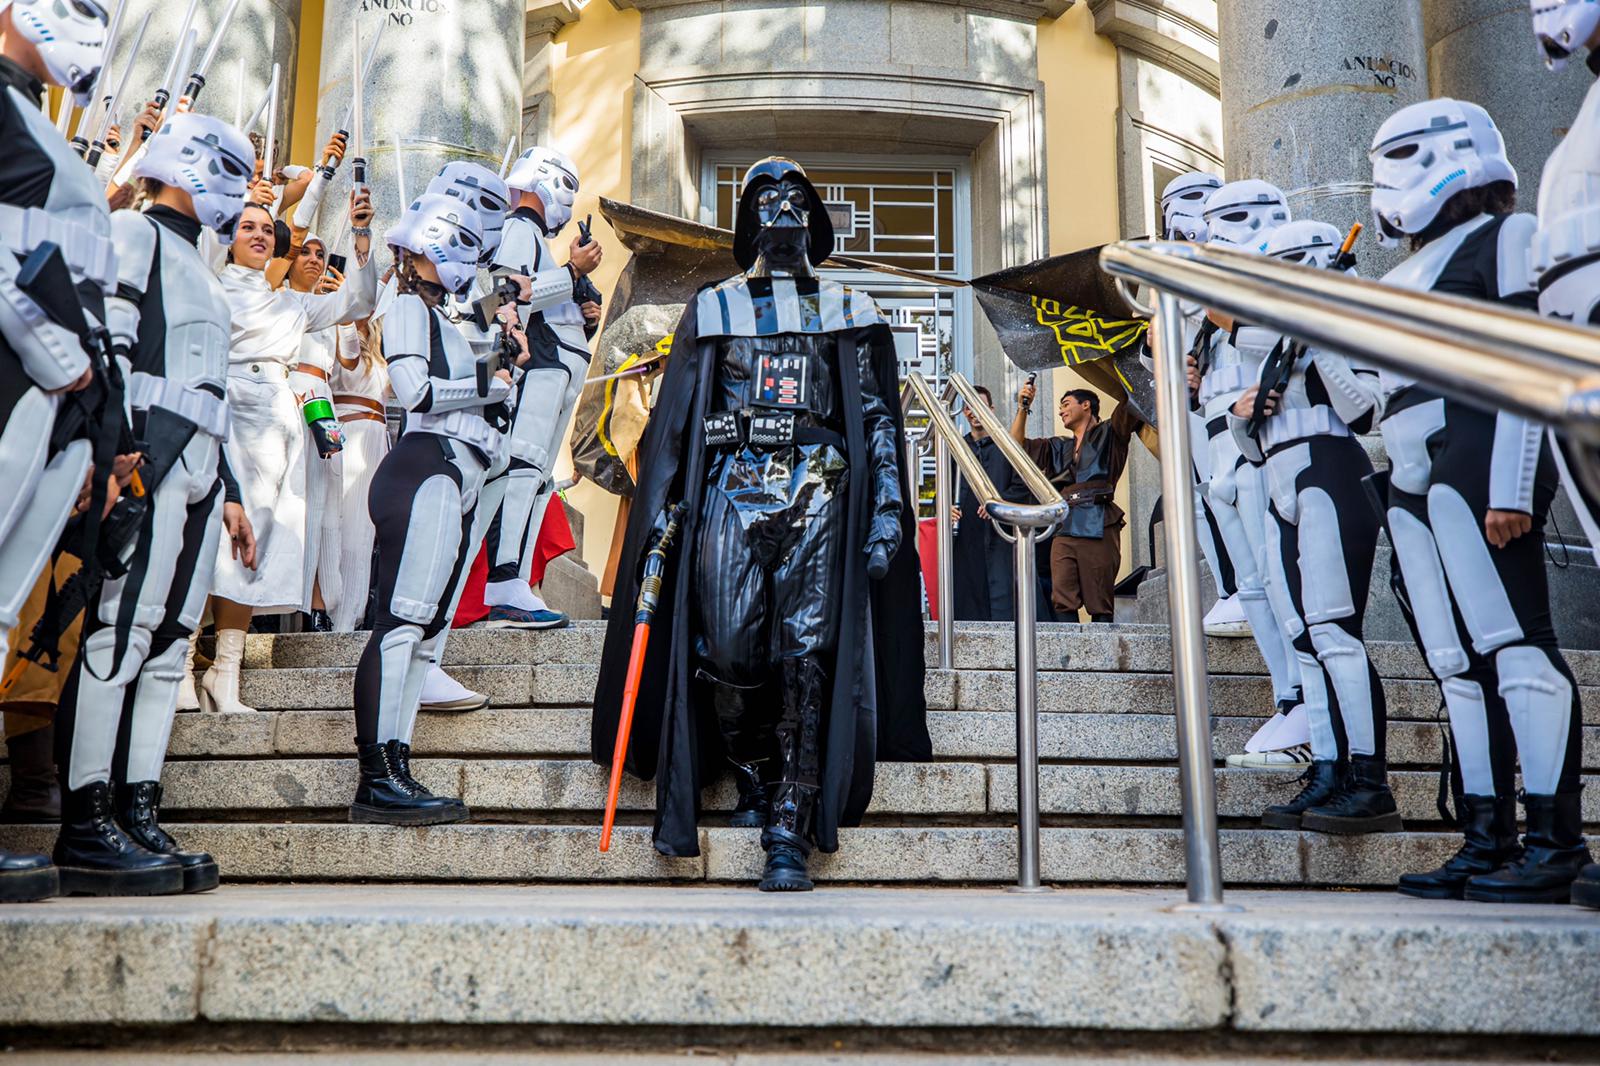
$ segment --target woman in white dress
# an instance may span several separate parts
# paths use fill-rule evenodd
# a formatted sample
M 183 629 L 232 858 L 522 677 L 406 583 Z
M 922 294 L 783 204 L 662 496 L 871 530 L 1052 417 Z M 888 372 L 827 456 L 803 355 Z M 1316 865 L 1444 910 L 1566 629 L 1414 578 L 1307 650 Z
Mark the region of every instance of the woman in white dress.
M 201 681 L 201 701 L 206 710 L 245 711 L 237 695 L 245 632 L 253 614 L 306 611 L 321 522 L 306 509 L 306 454 L 310 436 L 300 397 L 291 388 L 290 375 L 300 364 L 305 334 L 368 317 L 376 304 L 377 272 L 370 255 L 370 225 L 373 212 L 367 192 L 353 192 L 350 211 L 356 263 L 343 287 L 331 295 L 272 288 L 265 271 L 277 252 L 274 219 L 264 207 L 248 205 L 240 219 L 221 280 L 233 317 L 227 392 L 233 425 L 227 451 L 240 486 L 243 504 L 257 532 L 257 570 L 249 572 L 234 559 L 228 545 L 218 545 L 213 606 L 217 637 L 214 664 Z

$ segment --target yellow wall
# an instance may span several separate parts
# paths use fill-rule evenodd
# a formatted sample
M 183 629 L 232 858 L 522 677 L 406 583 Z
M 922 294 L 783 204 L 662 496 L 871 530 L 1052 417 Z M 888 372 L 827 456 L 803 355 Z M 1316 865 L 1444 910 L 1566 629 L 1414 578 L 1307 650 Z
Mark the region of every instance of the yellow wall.
M 1117 240 L 1120 235 L 1117 142 L 1118 66 L 1116 45 L 1095 33 L 1089 5 L 1079 3 L 1058 19 L 1041 21 L 1038 31 L 1039 79 L 1044 83 L 1050 253 L 1067 253 Z M 1067 389 L 1085 387 L 1086 382 L 1064 367 L 1054 371 L 1046 409 L 1051 413 L 1052 429 L 1059 431 L 1055 416 L 1057 398 Z M 1123 533 L 1121 577 L 1130 572 L 1132 525 Z M 1129 511 L 1129 491 L 1126 477 L 1118 487 L 1116 501 Z M 1102 392 L 1102 415 L 1108 415 L 1113 401 Z
M 298 163 L 320 157 L 320 146 L 315 143 L 319 96 L 324 0 L 301 0 L 295 91 L 291 119 L 291 160 Z
M 551 70 L 554 110 L 552 127 L 555 144 L 572 156 L 581 176 L 581 191 L 575 207 L 576 217 L 594 214 L 594 233 L 606 252 L 594 281 L 608 296 L 629 256 L 599 213 L 599 197 L 628 201 L 631 194 L 631 124 L 634 75 L 639 65 L 640 16 L 633 10 L 619 11 L 606 0 L 591 0 L 575 22 L 563 28 L 552 43 Z M 568 499 L 585 517 L 584 561 L 595 574 L 603 573 L 617 511 L 617 498 L 585 481 L 568 493 Z M 571 476 L 570 457 L 563 457 L 559 477 Z

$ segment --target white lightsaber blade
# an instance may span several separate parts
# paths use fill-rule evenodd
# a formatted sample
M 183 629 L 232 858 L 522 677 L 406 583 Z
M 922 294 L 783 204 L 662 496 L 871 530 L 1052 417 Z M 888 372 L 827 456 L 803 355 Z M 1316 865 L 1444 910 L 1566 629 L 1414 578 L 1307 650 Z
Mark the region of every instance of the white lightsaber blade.
M 517 137 L 514 133 L 508 141 L 503 158 L 502 165 L 499 172 L 499 175 L 503 180 L 509 172 L 512 163 L 516 155 Z
M 236 97 L 236 104 L 233 122 L 234 128 L 244 130 L 242 124 L 244 116 L 244 94 L 246 87 L 246 58 L 241 55 L 238 66 Z
M 266 135 L 263 148 L 264 176 L 269 180 L 273 178 L 277 143 L 279 112 L 279 90 L 282 65 L 275 63 L 269 85 L 269 95 L 267 115 Z
M 241 0 L 231 0 L 217 24 L 207 48 L 199 64 L 194 67 L 184 91 L 184 97 L 188 99 L 191 108 L 204 86 L 207 74 L 220 48 Z
M 363 85 L 370 76 L 376 58 L 378 47 L 388 20 L 379 21 L 377 30 L 368 48 L 364 62 L 360 66 L 360 75 L 357 80 Z M 357 93 L 353 88 L 351 99 L 347 106 L 343 122 L 339 128 L 350 134 L 358 97 Z M 356 30 L 354 54 L 359 57 L 359 27 Z
M 186 46 L 200 0 L 191 0 L 175 41 L 175 51 L 170 61 L 154 99 L 160 109 L 165 109 L 183 66 L 186 62 L 185 55 Z
M 147 12 L 142 20 L 134 38 L 127 63 L 112 95 L 104 100 L 104 106 L 97 123 L 92 129 L 92 137 L 86 161 L 92 168 L 97 165 L 106 145 L 106 137 L 131 78 L 152 13 Z
M 403 141 L 397 134 L 393 139 L 395 155 L 395 171 L 398 190 L 403 210 L 410 205 L 411 201 L 407 194 L 403 156 Z
M 102 54 L 102 65 L 98 71 L 91 90 L 91 101 L 99 101 L 108 73 L 108 69 L 118 46 L 121 27 L 127 6 L 127 0 L 118 0 L 109 22 Z M 148 22 L 149 14 L 144 21 Z

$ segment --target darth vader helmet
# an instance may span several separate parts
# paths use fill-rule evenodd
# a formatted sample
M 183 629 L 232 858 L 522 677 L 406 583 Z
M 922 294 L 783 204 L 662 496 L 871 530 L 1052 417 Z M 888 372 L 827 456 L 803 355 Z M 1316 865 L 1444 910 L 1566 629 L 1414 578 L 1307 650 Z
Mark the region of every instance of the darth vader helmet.
M 734 257 L 742 269 L 749 270 L 762 253 L 763 245 L 783 234 L 793 237 L 797 229 L 806 231 L 806 254 L 813 266 L 820 265 L 833 251 L 833 228 L 822 199 L 800 165 L 793 160 L 778 155 L 758 161 L 746 173 L 742 183 L 735 224 Z

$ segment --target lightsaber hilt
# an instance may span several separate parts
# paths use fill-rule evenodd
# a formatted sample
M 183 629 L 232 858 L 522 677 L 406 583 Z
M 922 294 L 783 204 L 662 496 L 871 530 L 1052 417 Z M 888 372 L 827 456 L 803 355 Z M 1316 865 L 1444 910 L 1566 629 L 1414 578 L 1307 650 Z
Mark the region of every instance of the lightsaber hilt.
M 365 188 L 367 184 L 367 159 L 358 156 L 351 160 L 352 185 L 356 187 Z
M 206 84 L 206 77 L 196 72 L 189 79 L 182 94 L 181 99 L 186 99 L 191 110 L 196 102 L 199 94 Z

